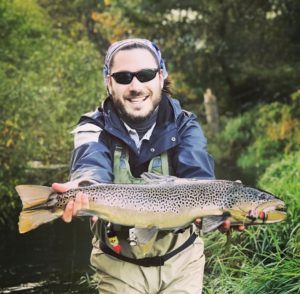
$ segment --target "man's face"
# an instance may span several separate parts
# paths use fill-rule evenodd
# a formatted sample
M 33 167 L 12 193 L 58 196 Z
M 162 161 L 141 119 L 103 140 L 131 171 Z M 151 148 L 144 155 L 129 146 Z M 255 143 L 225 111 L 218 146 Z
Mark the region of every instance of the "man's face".
M 118 84 L 113 77 L 109 76 L 108 84 L 108 88 L 115 106 L 124 118 L 134 122 L 140 122 L 146 119 L 160 103 L 161 97 L 161 91 L 163 87 L 163 76 L 160 70 L 151 81 L 145 82 L 140 82 L 135 76 L 129 84 Z M 146 49 L 138 48 L 139 49 L 122 50 L 116 53 L 113 59 L 113 64 L 110 70 L 111 74 L 122 71 L 136 72 L 145 69 L 154 69 L 158 68 L 156 60 L 150 52 Z

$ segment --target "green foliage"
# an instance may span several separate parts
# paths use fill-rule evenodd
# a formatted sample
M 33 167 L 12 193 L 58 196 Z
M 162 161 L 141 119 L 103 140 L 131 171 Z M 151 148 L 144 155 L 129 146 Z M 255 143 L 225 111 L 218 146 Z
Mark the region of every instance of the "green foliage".
M 244 170 L 253 170 L 258 175 L 262 174 L 268 166 L 286 154 L 297 151 L 300 143 L 300 110 L 299 106 L 300 96 L 298 91 L 292 95 L 289 103 L 274 102 L 269 104 L 259 104 L 250 111 L 244 113 L 236 117 L 228 119 L 223 119 L 224 128 L 217 138 L 211 142 L 210 149 L 219 163 L 226 162 L 237 162 L 238 166 Z
M 52 29 L 52 21 L 45 11 L 34 1 L 7 1 L 1 1 L 0 9 L 1 19 L 1 27 L 4 27 L 3 40 L 0 44 L 0 102 L 1 106 L 0 145 L 0 159 L 1 163 L 0 182 L 0 207 L 1 211 L 0 226 L 15 226 L 15 220 L 11 217 L 17 215 L 19 203 L 14 188 L 15 184 L 26 183 L 30 180 L 44 184 L 53 181 L 54 171 L 42 169 L 33 169 L 27 164 L 32 161 L 39 161 L 46 167 L 52 164 L 68 164 L 72 145 L 72 138 L 70 132 L 77 122 L 81 114 L 94 108 L 100 101 L 104 94 L 101 71 L 101 57 L 86 37 L 74 41 L 57 29 Z M 67 167 L 60 176 L 56 175 L 55 180 L 66 180 Z
M 43 37 L 49 34 L 48 23 L 49 19 L 44 11 L 41 10 L 34 0 L 25 1 L 19 0 L 10 1 L 4 0 L 0 4 L 0 19 L 1 35 L 0 56 L 0 60 L 19 67 L 22 62 L 30 56 L 41 41 Z
M 253 126 L 252 122 L 255 121 L 255 112 L 248 112 L 244 114 L 236 116 L 236 117 L 229 119 L 222 117 L 221 120 L 221 125 L 225 126 L 220 134 L 216 138 L 211 141 L 210 146 L 210 151 L 214 156 L 215 160 L 218 162 L 224 161 L 236 160 L 238 155 L 242 150 L 248 146 L 249 142 L 253 136 L 253 131 L 249 126 Z
M 256 108 L 257 113 L 257 119 L 254 123 L 254 128 L 252 125 L 253 136 L 249 147 L 244 151 L 242 153 L 237 163 L 243 168 L 253 167 L 257 168 L 258 172 L 264 171 L 266 167 L 270 165 L 274 160 L 279 159 L 286 154 L 297 151 L 300 141 L 300 132 L 299 128 L 300 124 L 299 115 L 298 101 L 294 101 L 289 105 L 275 102 L 268 105 L 262 105 Z

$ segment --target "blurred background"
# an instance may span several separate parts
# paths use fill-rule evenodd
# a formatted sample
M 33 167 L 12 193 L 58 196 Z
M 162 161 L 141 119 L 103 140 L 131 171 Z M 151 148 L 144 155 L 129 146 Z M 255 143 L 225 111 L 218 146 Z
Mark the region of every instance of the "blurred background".
M 300 189 L 300 2 L 296 0 L 209 0 L 162 1 L 154 0 L 111 1 L 81 0 L 0 0 L 0 247 L 0 293 L 94 293 L 95 281 L 89 263 L 91 233 L 88 220 L 78 219 L 68 225 L 59 220 L 24 235 L 18 234 L 17 225 L 21 204 L 14 188 L 17 184 L 29 183 L 47 185 L 68 180 L 68 164 L 73 145 L 71 133 L 81 114 L 95 109 L 106 96 L 102 73 L 104 55 L 111 42 L 130 37 L 140 37 L 152 40 L 160 47 L 168 69 L 173 94 L 186 109 L 196 113 L 208 139 L 208 147 L 216 162 L 216 172 L 219 179 L 241 180 L 246 184 L 260 187 L 277 195 L 287 203 L 289 219 L 281 224 L 251 228 L 242 234 L 234 233 L 229 248 L 225 246 L 226 237 L 216 231 L 205 236 L 207 261 L 205 270 L 204 293 L 300 293 L 300 235 L 299 231 Z

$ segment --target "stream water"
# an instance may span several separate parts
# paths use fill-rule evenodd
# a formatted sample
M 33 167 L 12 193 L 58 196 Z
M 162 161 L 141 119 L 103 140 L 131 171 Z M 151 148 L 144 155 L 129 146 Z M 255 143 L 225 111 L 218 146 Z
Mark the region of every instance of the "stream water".
M 91 249 L 91 235 L 89 227 L 89 221 L 79 219 L 67 225 L 60 220 L 55 221 L 53 224 L 46 224 L 30 232 L 21 235 L 18 233 L 1 236 L 0 255 L 0 293 L 96 293 L 88 287 L 87 283 L 79 284 L 85 275 L 92 272 L 89 266 L 89 256 Z

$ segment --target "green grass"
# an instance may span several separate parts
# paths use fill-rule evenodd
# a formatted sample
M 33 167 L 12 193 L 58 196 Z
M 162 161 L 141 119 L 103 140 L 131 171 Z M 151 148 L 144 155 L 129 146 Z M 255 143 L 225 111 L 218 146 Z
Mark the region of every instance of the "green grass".
M 205 237 L 207 262 L 205 271 L 204 282 L 204 293 L 207 294 L 239 294 L 273 294 L 300 293 L 300 225 L 299 221 L 300 209 L 299 201 L 300 195 L 300 152 L 286 156 L 269 167 L 259 181 L 259 186 L 277 195 L 286 202 L 288 209 L 288 219 L 284 222 L 278 224 L 257 226 L 249 227 L 245 232 L 241 233 L 234 232 L 232 238 L 232 243 L 230 248 L 225 246 L 226 240 L 219 232 L 215 232 Z

